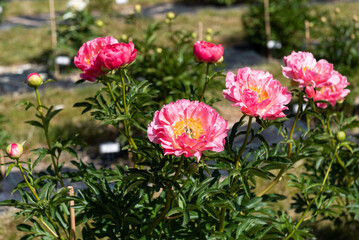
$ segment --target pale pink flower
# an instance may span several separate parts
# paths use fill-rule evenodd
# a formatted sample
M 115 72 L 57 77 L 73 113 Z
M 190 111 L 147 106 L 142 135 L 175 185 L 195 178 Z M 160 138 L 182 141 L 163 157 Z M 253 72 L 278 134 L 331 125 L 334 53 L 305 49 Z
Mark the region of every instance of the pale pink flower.
M 318 101 L 323 100 L 327 101 L 333 106 L 335 105 L 337 101 L 342 101 L 347 96 L 350 91 L 349 89 L 345 89 L 349 84 L 346 77 L 341 75 L 341 74 L 336 71 L 333 71 L 333 77 L 337 83 L 327 87 L 317 88 L 318 89 L 311 87 L 307 87 L 306 90 L 307 97 L 313 99 L 313 101 Z M 321 108 L 325 108 L 327 107 L 327 103 L 317 103 L 316 105 Z
M 316 87 L 320 87 L 329 86 L 333 84 L 336 84 L 338 79 L 335 77 L 333 77 L 333 65 L 322 59 L 317 62 L 312 53 L 306 52 L 299 52 L 297 53 L 293 51 L 289 56 L 284 57 L 285 66 L 282 66 L 282 71 L 284 76 L 293 80 L 299 83 L 299 87 L 305 87 L 309 86 Z
M 285 105 L 289 103 L 292 96 L 286 87 L 282 87 L 279 81 L 273 79 L 273 76 L 267 72 L 256 70 L 252 70 L 246 67 L 246 68 L 239 69 L 237 75 L 231 72 L 228 72 L 226 78 L 226 88 L 228 89 L 223 90 L 223 97 L 234 103 L 232 106 L 238 106 L 243 113 L 249 116 L 258 117 L 265 119 L 272 120 L 282 117 L 285 117 L 283 110 L 289 109 Z
M 108 70 L 112 70 L 125 67 L 126 66 L 134 61 L 136 57 L 137 51 L 134 47 L 134 45 L 131 41 L 127 44 L 123 43 L 119 43 L 105 46 L 99 53 L 96 60 L 96 65 L 101 66 L 105 68 Z
M 108 45 L 119 43 L 115 38 L 111 37 L 100 37 L 87 42 L 82 45 L 74 59 L 75 66 L 84 72 L 80 75 L 82 79 L 92 81 L 96 81 L 96 78 L 107 73 L 103 68 L 102 70 L 102 65 L 96 61 L 98 55 L 101 50 Z
M 222 45 L 221 44 L 215 45 L 215 44 L 203 41 L 198 41 L 194 44 L 193 53 L 195 57 L 199 62 L 210 63 L 215 63 L 220 62 L 221 59 L 224 53 L 224 50 Z
M 153 121 L 148 126 L 147 134 L 150 141 L 161 145 L 165 155 L 172 155 L 179 156 L 183 155 L 187 157 L 195 156 L 199 162 L 203 150 L 207 150 L 219 152 L 223 151 L 228 129 L 227 122 L 211 107 L 201 102 L 195 101 L 190 101 L 186 99 L 182 99 L 164 106 L 160 111 L 156 111 Z

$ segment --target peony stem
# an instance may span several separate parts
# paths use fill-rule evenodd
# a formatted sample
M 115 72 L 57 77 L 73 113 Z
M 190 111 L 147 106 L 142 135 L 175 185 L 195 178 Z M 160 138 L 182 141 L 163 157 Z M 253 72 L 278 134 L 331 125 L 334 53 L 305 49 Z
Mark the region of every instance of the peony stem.
M 350 174 L 344 163 L 341 159 L 336 149 L 335 150 L 334 148 L 335 152 L 334 154 L 337 160 L 341 167 L 345 170 L 347 177 L 349 181 L 349 183 L 351 182 L 350 178 Z M 330 126 L 330 124 L 329 119 L 330 121 L 329 117 L 326 124 L 329 135 L 332 136 L 332 132 Z M 335 145 L 335 140 L 333 139 L 332 138 L 331 142 L 333 149 Z
M 276 177 L 263 191 L 258 194 L 258 197 L 261 197 L 266 193 L 275 185 L 280 181 L 281 181 L 283 174 L 286 172 L 287 168 L 288 167 L 284 166 L 280 169 L 280 171 Z M 290 132 L 289 137 L 289 141 L 290 141 L 292 140 L 294 132 L 295 127 L 297 122 L 298 122 L 300 114 L 301 114 L 302 108 L 303 99 L 302 94 L 299 99 L 299 104 L 297 113 Z M 288 145 L 287 159 L 288 158 L 290 158 L 292 151 L 292 142 L 289 142 Z
M 126 116 L 127 115 L 129 115 L 128 108 L 127 109 L 126 95 L 125 82 L 123 72 L 124 70 L 121 69 L 120 71 L 122 84 L 122 91 L 123 103 Z M 137 149 L 137 146 L 134 141 L 131 135 L 130 126 L 128 124 L 127 120 L 125 120 L 124 123 L 126 130 L 127 128 L 128 139 L 130 143 L 134 149 Z
M 40 202 L 40 199 L 37 194 L 34 188 L 30 185 L 29 181 L 28 181 L 21 164 L 18 160 L 17 165 L 28 187 L 33 194 L 37 201 L 38 202 Z M 58 238 L 58 236 L 44 221 L 40 216 L 39 218 L 40 220 L 44 225 L 50 232 L 51 234 L 57 238 Z M 46 215 L 54 226 L 55 226 L 55 224 L 50 216 L 46 213 Z
M 200 97 L 200 101 L 199 99 L 200 103 L 202 101 L 204 96 L 205 90 L 210 80 L 208 75 L 209 73 L 209 71 L 210 63 L 207 63 L 206 72 L 206 78 L 204 86 L 202 90 L 201 96 Z
M 38 104 L 38 108 L 37 108 L 41 116 L 42 124 L 43 122 L 43 127 L 47 144 L 49 149 L 51 153 L 50 156 L 51 154 L 52 165 L 53 163 L 54 169 L 56 174 L 59 179 L 61 186 L 64 187 L 64 184 L 58 168 L 58 159 L 56 162 L 54 156 L 52 153 L 52 148 L 48 132 L 48 127 L 50 126 L 45 126 L 46 124 L 45 118 L 43 113 L 42 106 L 38 90 L 38 88 L 35 88 L 35 91 L 37 99 Z
M 248 141 L 249 133 L 251 129 L 251 125 L 253 117 L 251 116 L 249 116 L 248 124 L 247 125 L 247 129 L 244 141 L 238 153 L 237 157 L 235 161 L 235 167 L 237 171 L 238 169 L 238 168 L 240 164 L 240 158 L 243 152 L 244 151 Z
M 219 230 L 221 232 L 225 231 L 224 230 L 225 222 L 225 217 L 226 209 L 224 208 L 222 208 L 220 214 Z
M 170 186 L 166 186 L 166 201 L 165 206 L 162 212 L 154 221 L 149 228 L 147 232 L 149 234 L 151 234 L 154 228 L 164 219 L 170 208 L 171 203 L 172 199 L 172 195 L 171 193 Z M 176 181 L 178 177 L 183 164 L 185 158 L 182 156 L 179 164 L 172 181 L 174 182 Z
M 107 81 L 105 81 L 108 88 L 111 96 L 114 102 L 115 102 L 118 109 L 120 113 L 120 115 L 123 111 L 121 107 L 117 101 L 115 96 L 112 90 L 111 84 Z
M 35 190 L 30 184 L 28 181 L 26 176 L 25 175 L 24 171 L 20 162 L 18 160 L 17 164 L 18 168 L 19 168 L 22 175 L 27 185 L 33 194 L 37 201 L 41 201 L 40 200 Z
M 330 163 L 326 173 L 319 192 L 317 196 L 314 198 L 312 200 L 309 204 L 307 208 L 298 222 L 293 230 L 285 239 L 286 240 L 290 239 L 299 227 L 303 221 L 305 217 L 305 216 L 309 211 L 312 205 L 315 201 L 322 193 L 324 189 L 324 186 L 326 182 L 334 160 L 334 157 L 332 157 L 332 159 Z

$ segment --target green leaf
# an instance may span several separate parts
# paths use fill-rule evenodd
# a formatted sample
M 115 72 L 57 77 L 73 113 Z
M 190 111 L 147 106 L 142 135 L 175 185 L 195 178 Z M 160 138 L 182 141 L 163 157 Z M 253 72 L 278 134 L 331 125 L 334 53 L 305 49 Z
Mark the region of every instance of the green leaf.
M 25 123 L 27 123 L 36 127 L 43 128 L 43 126 L 40 122 L 33 120 L 29 121 L 25 121 Z

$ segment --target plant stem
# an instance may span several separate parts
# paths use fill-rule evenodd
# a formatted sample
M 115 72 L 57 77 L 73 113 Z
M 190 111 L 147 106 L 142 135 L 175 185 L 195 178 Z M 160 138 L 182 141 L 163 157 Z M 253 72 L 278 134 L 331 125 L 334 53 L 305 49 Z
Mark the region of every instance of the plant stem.
M 52 148 L 51 143 L 48 132 L 48 127 L 49 127 L 46 123 L 42 108 L 42 106 L 38 90 L 38 88 L 35 88 L 36 97 L 37 97 L 38 106 L 38 110 L 41 116 L 44 131 L 47 144 L 51 154 L 50 154 L 52 162 L 56 175 L 59 179 L 61 186 L 64 187 L 64 184 L 58 168 L 58 158 L 57 161 L 56 161 L 52 152 Z
M 166 188 L 166 201 L 165 206 L 161 214 L 157 216 L 157 217 L 151 225 L 147 231 L 147 235 L 148 233 L 150 235 L 155 227 L 164 219 L 169 210 L 171 204 L 172 198 L 171 189 L 170 191 L 171 186 L 167 185 Z M 181 169 L 184 162 L 184 157 L 182 156 L 179 164 L 174 176 L 172 180 L 174 182 L 176 181 L 179 175 Z
M 33 194 L 37 201 L 41 201 L 40 200 L 35 190 L 30 184 L 27 179 L 27 177 L 26 177 L 23 169 L 21 164 L 20 163 L 19 161 L 17 164 L 17 165 L 20 170 L 21 173 L 27 185 Z
M 334 160 L 334 157 L 332 157 L 332 159 L 330 163 L 326 173 L 319 192 L 317 196 L 314 198 L 312 200 L 309 204 L 307 208 L 298 222 L 293 230 L 285 239 L 286 240 L 290 239 L 291 235 L 292 237 L 295 232 L 296 232 L 303 221 L 305 217 L 305 216 L 309 211 L 311 207 L 314 202 L 322 193 L 324 189 L 324 186 L 326 182 Z
M 209 71 L 209 69 L 210 63 L 207 63 L 206 72 L 206 78 L 204 86 L 202 90 L 201 97 L 200 95 L 200 100 L 198 101 L 202 102 L 204 96 L 205 90 L 210 80 L 208 75 Z
M 289 140 L 292 140 L 296 124 L 298 122 L 300 114 L 301 114 L 302 108 L 303 98 L 301 95 L 299 99 L 299 104 L 297 113 L 291 129 L 289 136 Z M 290 142 L 289 141 L 288 146 L 287 158 L 290 158 L 292 150 L 292 142 Z
M 261 197 L 266 193 L 276 184 L 281 180 L 284 173 L 286 172 L 287 168 L 285 165 L 280 169 L 280 171 L 274 180 L 261 192 L 256 196 Z M 302 109 L 303 97 L 301 94 L 299 98 L 299 103 L 298 110 L 289 135 L 289 141 L 291 141 L 292 140 L 296 124 L 298 122 Z M 292 142 L 289 142 L 288 145 L 287 158 L 289 158 L 291 157 L 292 149 Z
M 249 134 L 251 129 L 251 125 L 253 117 L 251 116 L 249 116 L 249 120 L 248 121 L 246 133 L 244 141 L 238 153 L 237 157 L 235 161 L 235 168 L 237 171 L 240 164 L 240 159 L 243 152 L 244 151 L 248 141 Z
M 181 169 L 184 162 L 184 158 L 182 155 L 180 162 L 173 178 L 173 182 L 176 181 L 179 175 Z
M 111 85 L 108 81 L 105 81 L 108 88 L 113 101 L 115 102 L 118 109 L 120 113 L 120 115 L 123 111 L 121 107 L 116 99 L 116 98 L 113 92 Z
M 123 71 L 125 70 L 121 69 L 120 72 L 122 84 L 122 91 L 123 103 L 126 116 L 127 115 L 129 115 L 128 109 L 127 107 L 126 96 L 125 79 L 124 81 Z M 130 143 L 134 149 L 137 149 L 137 146 L 134 141 L 131 135 L 130 126 L 128 124 L 127 120 L 124 121 L 125 128 L 127 128 L 128 139 Z
M 40 199 L 37 194 L 34 188 L 30 185 L 29 181 L 28 181 L 21 164 L 18 160 L 17 165 L 28 187 L 33 194 L 37 201 L 38 203 L 40 200 Z M 54 232 L 53 231 L 44 221 L 40 216 L 40 220 L 44 225 L 51 233 L 51 234 L 57 238 L 58 238 L 58 235 Z M 56 225 L 54 223 L 50 216 L 46 213 L 47 216 L 54 226 Z
M 225 231 L 224 230 L 225 221 L 225 217 L 226 209 L 224 208 L 222 208 L 220 214 L 219 230 L 221 232 Z
M 350 174 L 344 163 L 341 159 L 336 150 L 335 148 L 335 152 L 334 154 L 338 162 L 345 171 L 348 179 L 350 183 L 351 180 L 349 179 L 350 175 Z M 332 132 L 330 126 L 330 119 L 329 117 L 326 123 L 327 129 L 330 136 L 333 137 Z M 332 138 L 331 142 L 333 149 L 335 145 L 335 140 L 333 139 Z

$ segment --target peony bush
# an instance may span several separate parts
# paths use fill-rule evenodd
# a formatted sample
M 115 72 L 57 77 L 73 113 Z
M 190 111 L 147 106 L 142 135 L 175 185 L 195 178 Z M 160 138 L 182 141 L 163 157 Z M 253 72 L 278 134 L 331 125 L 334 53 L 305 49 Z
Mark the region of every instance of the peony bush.
M 158 90 L 148 79 L 132 79 L 131 71 L 136 59 L 144 53 L 137 50 L 135 43 L 119 43 L 114 37 L 104 37 L 91 40 L 83 44 L 75 58 L 75 64 L 82 71 L 81 78 L 98 84 L 99 89 L 95 96 L 90 96 L 74 106 L 83 109 L 82 113 L 91 115 L 94 120 L 114 126 L 118 130 L 118 134 L 126 139 L 126 146 L 122 149 L 128 151 L 129 165 L 99 168 L 78 158 L 73 139 L 49 139 L 50 123 L 60 110 L 42 103 L 38 88 L 47 86 L 36 72 L 28 76 L 27 84 L 34 89 L 37 102 L 24 102 L 26 110 L 35 111 L 35 119 L 27 123 L 42 129 L 48 146 L 31 150 L 21 143 L 11 143 L 6 150 L 9 158 L 7 175 L 16 166 L 24 179 L 14 190 L 20 193 L 21 198 L 2 201 L 0 205 L 18 208 L 17 216 L 25 220 L 18 226 L 18 230 L 26 233 L 22 239 L 251 239 L 315 239 L 314 228 L 318 222 L 328 220 L 337 227 L 348 226 L 354 229 L 358 226 L 359 210 L 358 180 L 359 164 L 359 150 L 356 137 L 352 131 L 359 123 L 356 116 L 337 111 L 335 107 L 349 94 L 347 79 L 334 69 L 333 65 L 324 60 L 317 61 L 311 53 L 300 52 L 284 57 L 283 74 L 296 84 L 289 90 L 267 72 L 246 68 L 238 69 L 237 75 L 229 71 L 225 77 L 212 66 L 220 64 L 223 59 L 223 47 L 209 42 L 193 42 L 193 58 L 187 67 L 197 69 L 202 63 L 207 69 L 202 84 L 185 97 L 163 104 L 156 101 Z M 242 117 L 231 126 L 215 109 L 206 91 L 214 82 L 214 77 L 222 79 L 223 98 L 232 103 L 232 111 L 242 111 Z M 63 171 L 62 152 L 67 152 L 73 156 L 74 171 Z M 45 171 L 35 172 L 34 168 L 46 155 L 51 159 L 51 164 Z M 26 161 L 22 156 L 22 152 L 34 152 Z M 276 142 L 271 136 L 275 131 L 281 138 Z M 75 193 L 68 189 L 69 185 L 75 185 Z M 288 207 L 277 207 L 286 202 Z M 299 106 L 294 110 L 294 101 Z

